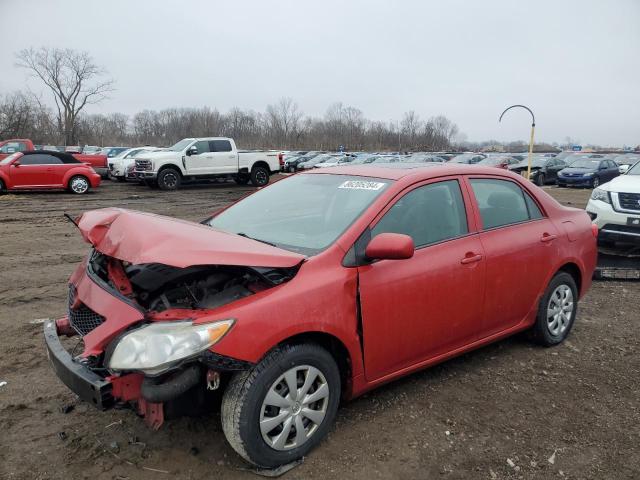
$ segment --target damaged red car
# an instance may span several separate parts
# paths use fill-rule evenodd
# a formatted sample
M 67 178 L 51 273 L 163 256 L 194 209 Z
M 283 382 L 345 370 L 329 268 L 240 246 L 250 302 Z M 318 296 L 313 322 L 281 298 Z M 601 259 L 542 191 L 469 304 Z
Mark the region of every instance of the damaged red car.
M 245 460 L 262 467 L 277 467 L 305 456 L 329 432 L 341 399 L 350 399 L 392 380 L 524 330 L 541 345 L 554 346 L 566 339 L 576 318 L 578 300 L 588 291 L 596 261 L 596 237 L 586 212 L 562 206 L 540 189 L 512 173 L 495 168 L 458 164 L 394 164 L 320 169 L 286 178 L 250 195 L 199 224 L 149 214 L 113 208 L 87 212 L 77 219 L 78 230 L 93 249 L 69 280 L 68 316 L 45 324 L 46 343 L 53 368 L 61 380 L 80 397 L 101 409 L 130 404 L 155 428 L 174 415 L 195 413 L 212 404 L 212 395 L 222 394 L 222 426 L 229 443 Z M 63 348 L 60 336 L 82 336 L 84 351 L 73 356 Z

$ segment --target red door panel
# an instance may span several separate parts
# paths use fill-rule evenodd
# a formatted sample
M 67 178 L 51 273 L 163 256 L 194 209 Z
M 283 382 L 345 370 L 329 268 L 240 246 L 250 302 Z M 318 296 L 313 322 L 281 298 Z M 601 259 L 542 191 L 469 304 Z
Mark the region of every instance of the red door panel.
M 48 184 L 49 172 L 47 171 L 50 165 L 18 165 L 20 166 L 11 165 L 9 172 L 13 186 L 16 188 L 24 188 L 28 187 L 46 185 Z
M 547 218 L 482 232 L 480 236 L 486 257 L 486 290 L 484 320 L 484 337 L 514 326 L 524 320 L 527 315 L 537 304 L 538 296 L 551 270 L 553 261 L 558 255 L 555 241 L 552 237 L 558 234 L 551 221 Z
M 465 237 L 418 249 L 413 258 L 406 260 L 384 260 L 359 268 L 359 283 L 363 325 L 365 368 L 367 380 L 372 381 L 419 362 L 468 343 L 481 335 L 485 269 L 482 246 L 477 233 Z

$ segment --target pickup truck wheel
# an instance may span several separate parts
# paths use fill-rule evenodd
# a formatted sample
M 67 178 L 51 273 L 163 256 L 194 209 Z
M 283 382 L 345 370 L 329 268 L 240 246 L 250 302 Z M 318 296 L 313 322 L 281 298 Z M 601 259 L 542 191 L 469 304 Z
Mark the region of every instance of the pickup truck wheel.
M 176 170 L 172 168 L 167 168 L 161 171 L 158 175 L 157 180 L 158 187 L 162 190 L 175 190 L 179 187 L 181 182 L 181 178 L 180 173 Z
M 533 340 L 544 346 L 554 346 L 564 341 L 572 328 L 577 313 L 578 291 L 574 278 L 566 272 L 559 272 L 551 280 L 539 304 L 536 321 L 530 333 Z
M 239 173 L 234 177 L 234 181 L 239 185 L 246 185 L 249 181 L 251 179 L 249 174 L 247 173 Z
M 89 180 L 85 177 L 80 175 L 76 175 L 69 180 L 68 185 L 68 190 L 75 194 L 84 194 L 89 190 L 90 186 Z
M 319 345 L 307 343 L 277 347 L 252 369 L 235 374 L 224 393 L 222 401 L 222 425 L 226 438 L 240 456 L 259 467 L 272 468 L 295 461 L 310 452 L 326 435 L 334 420 L 339 403 L 341 386 L 339 370 L 333 357 Z
M 119 176 L 114 178 L 118 181 L 116 182 L 122 183 L 126 181 L 126 178 L 123 176 Z
M 250 177 L 252 185 L 256 187 L 261 187 L 267 185 L 269 182 L 269 171 L 263 167 L 257 166 L 252 169 Z

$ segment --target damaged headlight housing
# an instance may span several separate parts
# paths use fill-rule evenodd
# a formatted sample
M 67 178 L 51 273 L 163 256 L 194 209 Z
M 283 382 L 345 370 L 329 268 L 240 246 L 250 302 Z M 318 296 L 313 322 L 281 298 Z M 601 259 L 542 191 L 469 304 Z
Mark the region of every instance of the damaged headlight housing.
M 108 368 L 115 370 L 138 370 L 150 374 L 161 373 L 177 362 L 196 356 L 216 343 L 230 330 L 234 323 L 232 318 L 209 323 L 194 324 L 190 321 L 162 322 L 152 323 L 136 329 L 125 335 L 119 340 L 108 359 Z
M 599 188 L 595 188 L 592 192 L 591 197 L 592 198 L 590 199 L 603 201 L 603 202 L 611 204 L 611 202 L 609 192 Z

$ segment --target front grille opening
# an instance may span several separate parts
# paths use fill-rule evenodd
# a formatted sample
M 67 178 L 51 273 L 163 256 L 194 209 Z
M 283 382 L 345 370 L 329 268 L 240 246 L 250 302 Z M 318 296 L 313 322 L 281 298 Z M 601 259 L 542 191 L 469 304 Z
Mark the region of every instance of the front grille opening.
M 76 289 L 74 285 L 69 285 L 68 304 L 68 314 L 70 325 L 79 335 L 84 336 L 86 335 L 105 322 L 105 318 L 92 310 L 84 304 L 80 304 L 77 308 L 73 308 L 76 297 Z

